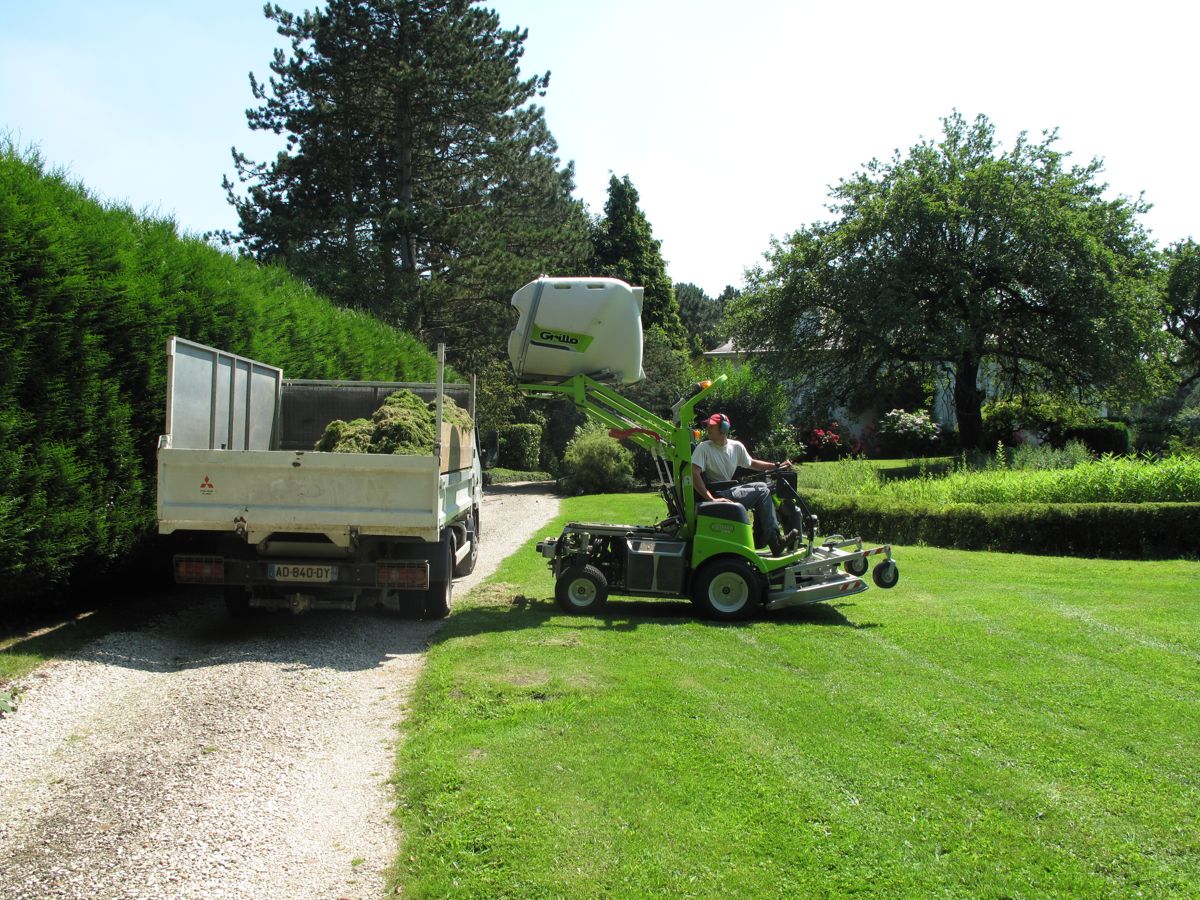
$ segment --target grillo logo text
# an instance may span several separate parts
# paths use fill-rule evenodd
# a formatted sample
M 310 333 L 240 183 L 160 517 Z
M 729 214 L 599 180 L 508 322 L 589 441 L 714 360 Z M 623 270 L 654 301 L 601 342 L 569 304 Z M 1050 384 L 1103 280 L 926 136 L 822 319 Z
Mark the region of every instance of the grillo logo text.
M 569 334 L 552 332 L 543 330 L 539 335 L 539 339 L 546 341 L 554 340 L 560 343 L 564 343 L 573 345 L 577 345 L 579 342 L 578 338 Z

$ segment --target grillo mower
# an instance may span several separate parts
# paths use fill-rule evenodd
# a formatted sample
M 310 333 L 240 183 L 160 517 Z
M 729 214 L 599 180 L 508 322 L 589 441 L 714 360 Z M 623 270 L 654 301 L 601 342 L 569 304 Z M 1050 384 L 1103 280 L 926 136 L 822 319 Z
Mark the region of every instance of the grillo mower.
M 762 547 L 766 537 L 756 540 L 748 511 L 738 503 L 697 501 L 691 476 L 697 404 L 726 377 L 700 383 L 672 407 L 670 422 L 626 399 L 610 385 L 641 380 L 640 290 L 613 279 L 539 279 L 513 296 L 522 318 L 509 341 L 509 353 L 523 393 L 533 397 L 565 399 L 610 428 L 610 435 L 646 449 L 653 457 L 659 487 L 668 515 L 654 525 L 568 523 L 558 537 L 540 540 L 536 550 L 547 559 L 556 580 L 555 602 L 570 614 L 599 614 L 610 596 L 690 598 L 706 616 L 720 620 L 743 620 L 763 611 L 841 599 L 869 589 L 864 578 L 872 557 L 879 557 L 871 576 L 879 588 L 894 588 L 900 576 L 889 546 L 865 547 L 860 537 L 818 536 L 818 521 L 796 489 L 795 473 L 785 468 L 757 474 L 743 480 L 766 480 L 784 532 L 795 529 L 802 540 L 778 558 Z M 620 357 L 624 362 L 619 370 L 601 363 Z M 547 296 L 559 302 L 547 308 Z

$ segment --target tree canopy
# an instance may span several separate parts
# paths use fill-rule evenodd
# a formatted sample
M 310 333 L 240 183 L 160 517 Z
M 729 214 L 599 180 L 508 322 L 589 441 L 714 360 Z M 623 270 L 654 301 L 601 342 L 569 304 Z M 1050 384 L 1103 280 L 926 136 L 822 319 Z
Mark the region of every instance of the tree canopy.
M 1191 239 L 1178 243 L 1169 248 L 1166 254 L 1167 267 L 1163 309 L 1167 330 L 1179 341 L 1174 360 L 1181 379 L 1180 392 L 1185 395 L 1200 382 L 1200 246 Z
M 674 284 L 676 298 L 679 306 L 681 319 L 689 336 L 690 348 L 693 355 L 699 355 L 718 346 L 726 340 L 722 321 L 725 302 L 725 298 L 732 295 L 735 289 L 727 286 L 718 299 L 711 298 L 699 287 L 694 284 L 685 282 Z
M 342 305 L 365 309 L 427 338 L 435 335 L 462 349 L 480 346 L 480 332 L 497 339 L 509 328 L 508 305 L 513 290 L 544 272 L 578 271 L 590 253 L 587 216 L 581 203 L 573 199 L 573 167 L 559 167 L 556 144 L 534 99 L 546 91 L 550 73 L 523 79 L 519 67 L 526 31 L 501 28 L 497 14 L 465 0 L 332 0 L 317 11 L 295 14 L 271 4 L 264 11 L 291 43 L 290 53 L 276 51 L 268 84 L 250 81 L 258 107 L 247 111 L 249 128 L 286 135 L 286 149 L 270 162 L 256 164 L 234 149 L 234 160 L 243 194 L 226 178 L 227 195 L 239 214 L 240 234 L 224 236 L 260 260 L 279 261 Z
M 730 306 L 737 344 L 767 350 L 765 362 L 781 375 L 810 377 L 837 396 L 889 381 L 905 368 L 934 366 L 952 372 L 960 438 L 966 446 L 978 446 L 982 438 L 981 373 L 1011 394 L 1034 389 L 1121 399 L 1144 397 L 1157 387 L 1162 331 L 1151 288 L 1154 248 L 1137 218 L 1147 208 L 1140 198 L 1104 199 L 1100 160 L 1068 166 L 1053 130 L 1034 143 L 1023 132 L 1007 152 L 998 145 L 993 125 L 981 114 L 970 124 L 957 112 L 944 119 L 941 141 L 925 140 L 885 164 L 875 160 L 833 188 L 832 220 L 807 226 L 770 248 L 767 267 L 752 271 L 746 292 Z

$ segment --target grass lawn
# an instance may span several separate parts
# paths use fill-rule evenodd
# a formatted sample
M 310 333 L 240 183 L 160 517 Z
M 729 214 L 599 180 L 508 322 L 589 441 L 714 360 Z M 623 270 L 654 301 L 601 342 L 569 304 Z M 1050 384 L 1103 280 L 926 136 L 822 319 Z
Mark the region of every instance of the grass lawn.
M 905 548 L 897 548 L 902 583 L 889 593 L 875 588 L 847 603 L 800 608 L 730 627 L 696 620 L 686 602 L 615 599 L 602 619 L 560 615 L 545 562 L 529 548 L 507 561 L 491 582 L 460 602 L 429 655 L 397 758 L 398 818 L 407 838 L 392 876 L 407 894 L 491 896 L 820 896 L 862 893 L 879 896 L 1196 896 L 1200 887 L 1200 563 L 1118 562 Z M 646 522 L 660 514 L 660 500 L 648 495 L 568 499 L 552 535 L 565 520 Z
M 539 896 L 803 896 L 860 893 L 885 896 L 1184 896 L 1200 890 L 1200 564 L 1042 558 L 900 547 L 901 583 L 890 593 L 876 588 L 843 604 L 805 607 L 734 626 L 699 622 L 685 602 L 612 600 L 605 618 L 574 618 L 558 613 L 546 564 L 531 548 L 508 560 L 489 582 L 459 604 L 428 657 L 397 757 L 398 819 L 406 837 L 393 879 L 412 895 Z M 622 496 L 566 499 L 562 521 L 590 521 L 649 522 L 661 511 L 658 497 Z

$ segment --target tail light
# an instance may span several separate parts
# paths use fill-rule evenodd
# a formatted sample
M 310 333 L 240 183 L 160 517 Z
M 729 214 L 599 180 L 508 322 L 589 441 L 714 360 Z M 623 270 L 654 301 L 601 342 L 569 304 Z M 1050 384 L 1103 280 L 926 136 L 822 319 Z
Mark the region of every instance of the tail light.
M 413 561 L 411 562 L 381 562 L 376 565 L 376 581 L 378 586 L 406 589 L 427 589 L 429 585 L 429 567 L 426 561 Z
M 220 557 L 194 556 L 177 556 L 174 561 L 175 567 L 175 577 L 177 582 L 200 583 L 219 583 L 224 581 L 224 559 Z

